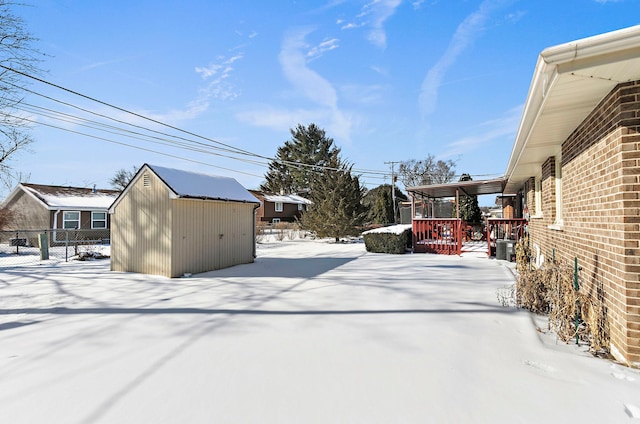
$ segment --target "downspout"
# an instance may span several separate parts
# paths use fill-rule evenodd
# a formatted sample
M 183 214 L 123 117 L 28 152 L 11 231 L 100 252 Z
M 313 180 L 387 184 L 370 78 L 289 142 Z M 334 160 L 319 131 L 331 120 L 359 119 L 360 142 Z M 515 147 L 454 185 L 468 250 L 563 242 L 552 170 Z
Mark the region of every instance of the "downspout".
M 57 224 L 58 214 L 62 211 L 59 209 L 55 211 L 53 218 L 53 240 L 56 241 L 57 241 Z
M 260 205 L 261 204 L 258 204 L 254 206 L 253 215 L 254 215 L 253 224 L 253 254 L 254 260 L 257 256 L 257 248 L 256 244 L 257 244 L 256 240 L 257 234 L 257 210 L 259 209 Z

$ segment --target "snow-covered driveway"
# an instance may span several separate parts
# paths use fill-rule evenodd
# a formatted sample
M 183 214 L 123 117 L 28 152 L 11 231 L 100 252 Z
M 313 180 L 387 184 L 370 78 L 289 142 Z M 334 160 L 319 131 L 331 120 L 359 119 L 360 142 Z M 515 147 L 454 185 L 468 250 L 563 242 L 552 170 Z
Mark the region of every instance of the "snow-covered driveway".
M 107 261 L 9 269 L 0 272 L 0 423 L 485 423 L 590 422 L 623 423 L 640 421 L 640 373 L 584 353 L 584 349 L 555 343 L 554 337 L 536 332 L 536 323 L 528 313 L 500 306 L 495 291 L 513 283 L 513 277 L 502 262 L 475 257 L 451 257 L 421 254 L 387 255 L 366 253 L 363 244 L 335 244 L 322 241 L 297 240 L 259 246 L 257 262 L 182 279 L 109 272 Z

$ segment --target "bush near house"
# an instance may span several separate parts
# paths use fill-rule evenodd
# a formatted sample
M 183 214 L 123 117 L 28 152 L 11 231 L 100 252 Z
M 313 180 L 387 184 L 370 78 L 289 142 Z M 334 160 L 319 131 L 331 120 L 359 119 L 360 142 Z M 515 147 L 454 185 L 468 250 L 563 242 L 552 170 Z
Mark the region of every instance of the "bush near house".
M 610 341 L 609 328 L 607 317 L 607 309 L 604 302 L 604 290 L 599 284 L 594 291 L 585 286 L 576 287 L 574 280 L 574 267 L 568 264 L 548 260 L 541 268 L 536 268 L 531 265 L 531 252 L 528 245 L 528 238 L 523 238 L 516 245 L 516 254 L 518 275 L 515 287 L 515 305 L 538 314 L 543 314 L 548 316 L 549 329 L 555 332 L 559 339 L 567 343 L 578 339 L 589 344 L 591 353 L 598 355 L 608 355 Z
M 378 253 L 401 254 L 405 253 L 406 249 L 411 246 L 412 231 L 410 225 L 409 227 L 400 232 L 386 232 L 374 230 L 363 233 L 363 238 L 367 252 Z

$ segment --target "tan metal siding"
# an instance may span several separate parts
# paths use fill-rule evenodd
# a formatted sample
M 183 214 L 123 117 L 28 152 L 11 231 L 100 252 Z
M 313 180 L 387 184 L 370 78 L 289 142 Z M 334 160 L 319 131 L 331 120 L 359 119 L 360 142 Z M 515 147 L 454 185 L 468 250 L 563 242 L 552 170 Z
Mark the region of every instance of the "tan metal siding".
M 139 178 L 130 188 L 117 205 L 112 216 L 111 223 L 112 227 L 111 231 L 112 247 L 111 267 L 112 271 L 135 272 L 167 276 L 171 276 L 171 232 L 172 212 L 169 191 L 164 183 L 149 171 L 149 186 L 144 186 L 144 178 Z
M 253 234 L 254 216 L 254 205 L 240 202 L 207 201 L 190 199 L 173 200 L 173 257 L 172 276 L 177 277 L 187 273 L 196 273 L 219 269 L 239 264 L 253 262 L 253 250 L 255 239 Z

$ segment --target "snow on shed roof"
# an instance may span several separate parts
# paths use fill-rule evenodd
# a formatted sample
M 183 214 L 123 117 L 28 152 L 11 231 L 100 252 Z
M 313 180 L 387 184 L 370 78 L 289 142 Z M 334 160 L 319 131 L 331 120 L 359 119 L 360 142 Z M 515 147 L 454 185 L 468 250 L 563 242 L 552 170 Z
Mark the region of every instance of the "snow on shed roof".
M 17 188 L 21 186 L 23 190 L 36 198 L 40 201 L 49 209 L 68 209 L 85 210 L 108 209 L 120 192 L 117 190 L 111 190 L 71 187 L 42 185 L 23 183 Z
M 233 178 L 229 177 L 218 176 L 181 170 L 146 164 L 146 166 L 156 174 L 177 196 L 187 198 L 201 198 L 215 200 L 221 200 L 254 203 L 258 204 L 259 202 L 252 194 Z

